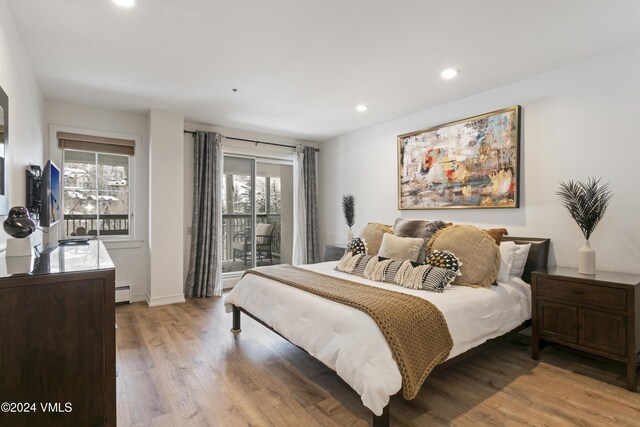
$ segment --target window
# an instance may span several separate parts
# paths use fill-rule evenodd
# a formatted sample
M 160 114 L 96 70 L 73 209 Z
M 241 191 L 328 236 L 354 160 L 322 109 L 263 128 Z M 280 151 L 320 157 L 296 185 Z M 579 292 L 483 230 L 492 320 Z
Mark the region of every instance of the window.
M 91 144 L 85 145 L 77 144 L 70 148 L 62 142 L 63 150 L 63 203 L 64 209 L 63 224 L 65 236 L 95 235 L 100 236 L 132 236 L 131 223 L 131 204 L 130 183 L 132 156 L 126 153 L 93 151 L 86 150 L 86 148 L 106 148 L 103 146 L 97 147 Z

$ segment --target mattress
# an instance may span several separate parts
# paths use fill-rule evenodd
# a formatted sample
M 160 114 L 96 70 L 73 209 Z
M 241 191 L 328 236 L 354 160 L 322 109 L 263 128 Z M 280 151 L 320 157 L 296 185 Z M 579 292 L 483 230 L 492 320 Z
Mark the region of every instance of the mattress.
M 240 307 L 257 317 L 295 344 L 332 369 L 360 395 L 364 405 L 377 415 L 381 415 L 391 396 L 398 392 L 402 385 L 401 375 L 393 358 L 387 342 L 374 321 L 366 314 L 356 309 L 256 275 L 247 275 L 240 280 L 225 298 L 226 311 L 231 311 L 233 305 Z M 511 277 L 508 282 L 501 282 L 489 288 L 473 288 L 453 285 L 442 293 L 408 289 L 392 284 L 377 282 L 335 270 L 336 261 L 300 266 L 309 270 L 427 299 L 438 307 L 445 317 L 454 343 L 449 358 L 454 357 L 491 339 L 504 334 L 531 318 L 531 287 L 519 278 Z

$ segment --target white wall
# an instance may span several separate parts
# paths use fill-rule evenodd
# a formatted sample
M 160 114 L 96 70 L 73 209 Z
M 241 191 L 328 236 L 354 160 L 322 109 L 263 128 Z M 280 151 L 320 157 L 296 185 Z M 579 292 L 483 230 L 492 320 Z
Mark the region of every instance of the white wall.
M 343 242 L 348 231 L 341 213 L 341 196 L 350 192 L 357 198 L 355 230 L 359 230 L 370 221 L 392 224 L 396 217 L 434 219 L 486 226 L 506 226 L 511 235 L 546 237 L 553 239 L 550 265 L 577 266 L 577 249 L 582 245 L 583 237 L 573 220 L 561 206 L 555 194 L 560 181 L 598 176 L 609 183 L 616 193 L 606 215 L 590 239 L 597 252 L 597 268 L 604 270 L 640 273 L 640 186 L 640 147 L 638 127 L 640 107 L 640 45 L 561 69 L 333 139 L 320 145 L 319 162 L 320 173 L 319 196 L 321 239 L 322 243 Z M 523 106 L 523 133 L 521 181 L 521 207 L 517 209 L 485 209 L 401 211 L 397 210 L 397 135 L 506 107 L 515 104 Z
M 148 302 L 150 306 L 180 302 L 184 302 L 183 251 L 183 238 L 184 230 L 183 211 L 179 205 L 184 198 L 183 148 L 181 144 L 183 138 L 184 118 L 180 114 L 156 110 L 151 110 L 149 117 L 149 245 L 150 290 Z
M 25 177 L 25 171 L 29 164 L 42 164 L 44 139 L 43 132 L 43 99 L 25 50 L 13 22 L 5 1 L 0 0 L 0 85 L 8 96 L 9 100 L 9 137 L 8 154 L 9 206 L 24 205 L 26 200 Z M 7 237 L 4 232 L 0 232 L 0 250 L 5 250 Z M 34 236 L 34 243 L 41 241 L 41 233 L 37 232 Z
M 132 240 L 103 240 L 116 267 L 116 286 L 131 286 L 132 301 L 144 301 L 148 293 L 149 283 L 148 258 L 148 188 L 148 164 L 149 160 L 148 115 L 131 113 L 98 108 L 75 104 L 46 100 L 44 104 L 44 120 L 48 127 L 48 141 L 45 158 L 53 160 L 57 165 L 62 165 L 62 150 L 58 149 L 57 131 L 62 131 L 136 140 L 135 154 L 133 158 L 133 175 L 130 180 L 133 215 L 132 227 L 134 235 Z
M 183 202 L 184 210 L 184 274 L 186 279 L 190 254 L 191 236 L 187 234 L 187 229 L 191 227 L 192 221 L 193 193 L 193 135 L 184 133 L 184 198 Z M 317 147 L 317 143 L 269 134 L 259 133 L 237 129 L 193 123 L 185 123 L 185 130 L 192 131 L 199 130 L 220 133 L 225 136 L 292 145 L 300 144 Z M 272 146 L 262 144 L 258 145 L 240 141 L 227 140 L 224 148 L 225 152 L 239 153 L 250 156 L 259 156 L 271 158 L 293 159 L 291 148 Z M 232 285 L 237 280 L 225 281 L 225 287 Z

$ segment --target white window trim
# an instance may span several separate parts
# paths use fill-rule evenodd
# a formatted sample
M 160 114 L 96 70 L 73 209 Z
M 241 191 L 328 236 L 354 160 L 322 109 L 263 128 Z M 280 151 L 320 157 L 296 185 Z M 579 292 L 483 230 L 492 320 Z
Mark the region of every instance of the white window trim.
M 61 165 L 61 171 L 64 177 L 64 166 L 63 149 L 59 148 L 57 134 L 59 132 L 64 132 L 104 137 L 134 140 L 137 147 L 141 147 L 141 137 L 137 135 L 107 131 L 95 130 L 59 125 L 49 125 L 49 154 L 48 158 L 58 165 Z M 135 192 L 137 162 L 140 156 L 129 156 L 129 235 L 116 236 L 98 236 L 98 239 L 107 242 L 118 242 L 139 241 L 137 236 L 136 217 L 135 213 L 138 206 L 136 203 L 136 190 Z M 62 219 L 57 226 L 57 232 L 60 237 L 64 237 L 64 219 Z M 64 212 L 64 198 L 62 198 L 62 212 Z

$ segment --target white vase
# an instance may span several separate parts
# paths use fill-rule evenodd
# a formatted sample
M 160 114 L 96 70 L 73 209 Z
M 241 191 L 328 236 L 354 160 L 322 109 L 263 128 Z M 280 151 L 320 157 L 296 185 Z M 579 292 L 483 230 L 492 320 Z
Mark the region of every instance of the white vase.
M 349 227 L 348 235 L 347 240 L 348 241 L 352 240 L 354 237 L 353 232 L 351 227 Z
M 578 267 L 579 273 L 581 274 L 596 275 L 596 255 L 595 250 L 591 248 L 589 240 L 585 240 L 584 245 L 579 249 L 578 256 L 579 254 Z

